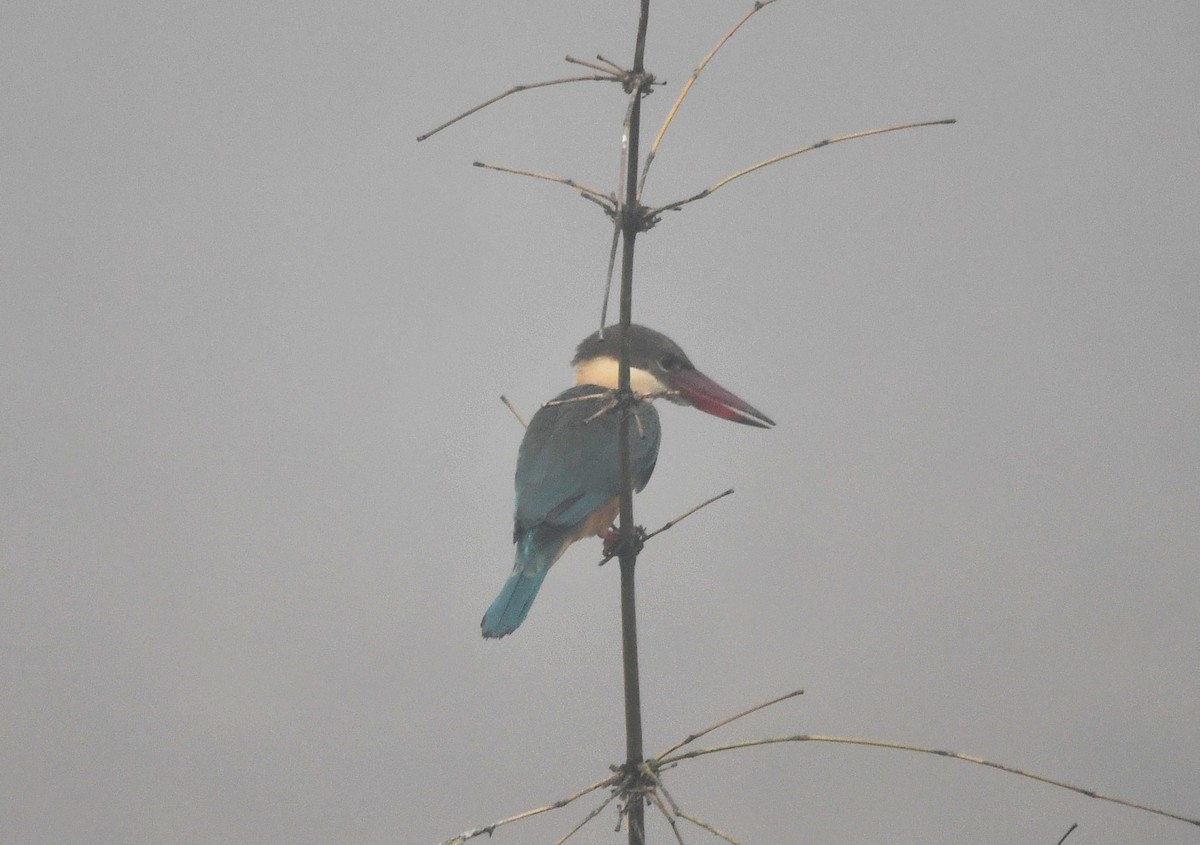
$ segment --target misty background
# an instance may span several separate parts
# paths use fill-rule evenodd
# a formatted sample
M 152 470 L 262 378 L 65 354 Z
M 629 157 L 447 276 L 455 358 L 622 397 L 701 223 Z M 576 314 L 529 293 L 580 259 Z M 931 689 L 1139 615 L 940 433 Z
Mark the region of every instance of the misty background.
M 566 795 L 605 776 L 624 753 L 617 567 L 598 567 L 600 542 L 579 543 L 557 564 L 524 626 L 501 642 L 483 642 L 477 623 L 511 568 L 512 476 L 521 429 L 497 399 L 504 392 L 527 414 L 570 383 L 573 346 L 598 325 L 610 228 L 598 209 L 564 187 L 470 167 L 476 159 L 554 173 L 608 190 L 615 185 L 625 95 L 615 85 L 584 83 L 515 95 L 419 145 L 415 136 L 512 85 L 575 74 L 563 54 L 630 62 L 637 4 L 562 3 L 5 3 L 0 20 L 0 700 L 0 843 L 429 843 Z M 1200 178 L 1200 6 L 1194 3 L 783 2 L 761 10 L 705 70 L 665 138 L 645 189 L 650 205 L 685 197 L 744 166 L 825 137 L 907 121 L 956 117 L 960 123 L 830 146 L 747 177 L 667 218 L 638 242 L 634 318 L 671 335 L 702 370 L 779 422 L 765 432 L 664 405 L 662 452 L 635 514 L 650 529 L 730 486 L 738 491 L 651 542 L 638 565 L 643 710 L 648 754 L 751 704 L 803 686 L 805 696 L 724 729 L 703 743 L 800 732 L 871 737 L 963 751 L 1190 816 L 1200 816 Z M 1070 843 L 1195 843 L 1192 827 L 948 759 L 806 743 L 730 753 L 680 765 L 665 782 L 682 807 L 745 842 L 1051 843 L 1078 821 Z M 668 84 L 645 103 L 647 144 L 689 73 L 750 2 L 655 0 L 646 67 Z M 495 834 L 495 843 L 554 842 L 594 806 L 586 802 Z M 571 841 L 618 842 L 610 809 Z M 672 836 L 652 810 L 651 842 Z

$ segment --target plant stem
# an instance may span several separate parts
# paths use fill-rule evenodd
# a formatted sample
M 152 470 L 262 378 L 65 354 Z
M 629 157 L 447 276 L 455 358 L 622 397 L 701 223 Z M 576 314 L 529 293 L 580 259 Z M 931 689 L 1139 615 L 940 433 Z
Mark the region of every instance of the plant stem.
M 643 762 L 643 748 L 637 634 L 635 576 L 637 556 L 632 502 L 633 486 L 630 459 L 630 419 L 627 411 L 621 415 L 618 438 L 621 488 L 620 507 L 620 558 L 621 605 L 626 734 L 626 764 L 630 773 Z M 624 178 L 621 220 L 623 241 L 620 303 L 621 341 L 618 389 L 626 396 L 630 388 L 628 330 L 631 321 L 634 248 L 640 223 L 637 193 L 642 86 L 646 32 L 648 24 L 649 0 L 641 0 L 639 20 L 632 71 L 634 83 L 626 126 L 625 153 L 622 171 Z M 627 799 L 627 824 L 629 845 L 645 845 L 644 802 L 640 794 L 634 794 Z

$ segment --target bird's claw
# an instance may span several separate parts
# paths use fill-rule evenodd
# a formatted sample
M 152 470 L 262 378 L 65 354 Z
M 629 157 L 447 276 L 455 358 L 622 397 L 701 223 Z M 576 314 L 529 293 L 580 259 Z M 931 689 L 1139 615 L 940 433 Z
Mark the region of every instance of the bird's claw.
M 617 557 L 624 551 L 620 530 L 615 525 L 610 527 L 603 536 L 603 553 L 605 560 Z M 635 555 L 641 552 L 647 537 L 645 529 L 641 526 L 635 526 L 629 550 Z

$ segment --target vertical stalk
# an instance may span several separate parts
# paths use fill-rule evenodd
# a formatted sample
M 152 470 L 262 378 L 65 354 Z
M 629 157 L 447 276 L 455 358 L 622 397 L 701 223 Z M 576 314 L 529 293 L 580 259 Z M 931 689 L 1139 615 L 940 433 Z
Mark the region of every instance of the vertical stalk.
M 626 729 L 626 764 L 630 771 L 643 762 L 643 747 L 636 614 L 635 571 L 637 558 L 632 500 L 633 486 L 630 459 L 630 423 L 627 409 L 621 416 L 618 431 L 618 449 L 621 487 L 620 506 L 620 556 L 621 607 Z M 622 169 L 625 179 L 621 212 L 622 240 L 623 244 L 620 301 L 621 343 L 618 387 L 624 396 L 630 389 L 628 327 L 631 322 L 634 249 L 640 223 L 640 210 L 637 196 L 640 120 L 645 43 L 650 0 L 640 0 L 640 14 L 632 69 L 634 89 L 625 129 L 625 156 Z M 627 805 L 628 845 L 644 845 L 644 799 L 636 794 Z

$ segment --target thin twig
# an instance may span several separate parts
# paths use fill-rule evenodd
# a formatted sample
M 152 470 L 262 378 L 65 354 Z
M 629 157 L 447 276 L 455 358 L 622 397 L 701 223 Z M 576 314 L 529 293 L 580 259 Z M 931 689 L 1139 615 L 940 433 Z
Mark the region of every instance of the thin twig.
M 629 71 L 618 64 L 608 59 L 604 56 L 600 54 L 596 54 L 596 59 L 613 70 L 614 72 L 623 76 L 628 75 Z
M 619 69 L 617 73 L 608 67 L 600 65 L 568 55 L 564 57 L 567 62 L 589 68 L 600 72 L 607 75 L 615 80 L 619 80 L 620 77 L 624 75 L 624 71 Z
M 557 399 L 549 400 L 542 404 L 541 407 L 555 407 L 563 405 L 572 404 L 594 400 L 604 399 L 610 402 L 615 402 L 614 391 L 597 385 L 588 385 L 597 388 L 596 392 L 592 392 L 562 399 Z
M 1062 845 L 1072 832 L 1078 827 L 1078 822 L 1072 824 L 1060 839 L 1056 845 Z
M 670 520 L 660 528 L 642 538 L 642 543 L 664 532 L 695 513 L 701 509 L 733 493 L 733 487 L 723 492 L 706 500 L 682 514 Z M 597 565 L 603 565 L 617 555 L 615 554 L 606 555 Z
M 523 428 L 528 428 L 528 425 L 516 408 L 507 397 L 508 396 L 502 394 L 500 398 Z
M 739 719 L 779 703 L 804 694 L 804 689 L 799 689 L 785 694 L 771 700 L 758 704 L 739 713 L 721 720 L 695 733 L 689 735 L 684 739 L 656 756 L 655 761 L 660 763 L 671 754 L 683 747 L 708 734 Z M 732 489 L 720 495 L 726 495 L 733 492 Z M 714 497 L 710 502 L 721 497 Z
M 610 395 L 608 403 L 602 406 L 590 416 L 584 419 L 583 424 L 588 425 L 594 420 L 616 409 L 619 403 L 615 393 Z
M 714 835 L 724 840 L 732 845 L 743 845 L 738 840 L 707 823 L 697 818 L 691 816 L 682 811 L 678 811 L 678 815 L 688 821 L 708 831 Z
M 724 35 L 695 69 L 683 87 L 677 99 L 665 119 L 657 135 L 645 160 L 636 195 L 641 197 L 651 164 L 655 157 L 659 146 L 667 129 L 672 122 L 678 110 L 702 71 L 715 55 L 746 21 L 762 8 L 776 1 L 774 0 L 756 0 L 754 6 Z
M 692 515 L 701 509 L 735 492 L 733 488 L 729 488 L 721 493 L 708 499 L 692 508 L 674 519 L 670 520 L 658 529 L 653 532 L 646 535 L 645 540 L 648 540 L 668 530 L 673 527 L 678 523 Z
M 675 814 L 679 814 L 679 806 L 672 796 L 659 776 L 657 772 L 653 772 L 655 787 L 662 795 L 668 805 Z
M 686 845 L 684 843 L 673 814 L 664 804 L 661 796 L 655 791 L 649 792 L 649 800 L 657 807 L 672 829 L 676 840 L 681 845 Z
M 639 412 L 639 409 L 635 407 L 633 410 L 633 418 L 637 426 L 639 440 L 644 440 L 646 436 L 646 431 Z
M 1200 820 L 1119 798 L 1106 795 L 1061 781 L 974 756 L 955 752 L 880 740 L 816 735 L 793 735 L 738 742 L 710 748 L 701 748 L 656 760 L 656 764 L 661 765 L 729 750 L 793 742 L 818 742 L 864 746 L 913 752 L 951 758 L 995 769 L 1074 792 L 1088 797 L 1188 823 L 1200 827 Z
M 599 409 L 583 420 L 583 425 L 588 425 L 594 420 L 617 409 L 620 404 L 617 391 L 609 389 L 601 389 L 601 392 L 594 392 L 561 399 L 548 400 L 541 407 L 553 407 L 587 401 L 595 399 L 606 399 L 604 403 Z M 640 440 L 645 438 L 645 430 L 636 406 L 633 410 L 633 415 L 638 427 Z M 641 401 L 653 401 L 654 395 L 640 397 Z
M 681 817 L 709 830 L 715 834 L 732 842 L 736 845 L 740 844 L 708 825 L 684 813 L 668 790 L 656 771 L 654 777 L 656 790 L 666 802 L 674 816 Z M 676 829 L 676 837 L 681 838 L 676 826 L 672 820 L 672 827 Z
M 603 802 L 588 813 L 581 822 L 580 822 L 565 835 L 556 841 L 555 845 L 563 845 L 566 841 L 600 813 L 615 799 L 617 793 L 613 792 Z
M 863 131 L 826 139 L 768 159 L 738 171 L 722 179 L 713 185 L 688 198 L 646 211 L 645 216 L 653 218 L 666 211 L 675 210 L 687 204 L 705 198 L 732 181 L 766 167 L 792 157 L 837 143 L 903 130 L 932 126 L 955 124 L 956 118 L 910 123 Z
M 583 789 L 565 798 L 497 821 L 487 826 L 468 830 L 440 843 L 440 845 L 461 845 L 469 840 L 482 835 L 491 836 L 494 831 L 500 827 L 566 806 L 576 800 L 598 789 L 615 785 L 620 780 L 620 776 L 614 774 Z
M 617 244 L 617 234 L 626 230 L 627 220 L 634 206 L 626 200 L 618 202 L 617 212 L 614 216 L 614 224 L 615 228 L 610 265 L 610 271 L 607 276 L 603 299 L 601 328 L 603 328 L 607 319 L 607 311 L 612 282 L 612 267 L 615 262 L 615 252 Z M 635 107 L 640 101 L 641 93 L 638 87 L 631 92 L 623 125 L 622 144 L 618 172 L 618 185 L 624 185 L 628 182 L 626 169 L 630 166 L 628 161 L 631 126 Z
M 611 197 L 598 189 L 587 186 L 570 179 L 507 166 L 491 164 L 479 161 L 475 161 L 472 166 L 531 177 L 564 185 L 581 191 L 598 199 L 612 201 Z
M 586 81 L 619 81 L 619 78 L 606 72 L 602 75 L 587 75 L 563 78 L 541 82 L 517 85 L 473 107 L 427 132 L 418 136 L 416 140 L 420 142 L 461 120 L 511 95 L 533 89 L 568 83 Z
M 640 102 L 641 94 L 640 89 L 635 88 L 630 94 L 625 115 L 622 126 L 622 139 L 621 152 L 618 171 L 618 185 L 624 185 L 627 181 L 626 168 L 630 166 L 628 160 L 628 148 L 630 139 L 631 127 L 635 106 Z M 630 214 L 634 205 L 622 200 L 619 209 L 623 215 Z
M 602 208 L 606 215 L 616 219 L 616 204 L 614 198 L 610 196 L 606 196 L 602 198 L 598 198 L 591 194 L 585 192 L 581 192 L 581 197 L 587 200 L 595 203 Z
M 603 297 L 600 329 L 603 330 L 607 321 L 607 314 L 618 246 L 620 241 L 621 227 L 619 216 L 613 214 L 613 232 L 610 247 L 610 252 Z

